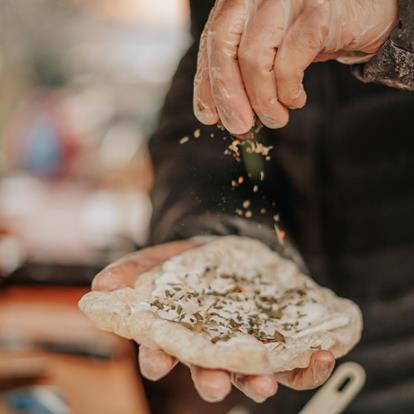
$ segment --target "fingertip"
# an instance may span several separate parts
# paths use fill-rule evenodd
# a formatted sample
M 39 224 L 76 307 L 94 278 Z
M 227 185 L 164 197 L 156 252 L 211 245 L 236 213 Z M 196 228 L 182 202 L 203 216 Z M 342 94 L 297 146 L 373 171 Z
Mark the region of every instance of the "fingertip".
M 200 122 L 206 125 L 212 125 L 216 124 L 219 120 L 219 118 L 216 110 L 211 109 L 210 106 L 205 103 L 199 98 L 195 95 L 193 105 L 193 110 L 196 117 Z
M 324 363 L 335 363 L 335 358 L 331 351 L 325 350 L 319 350 L 321 351 L 314 352 L 311 357 L 311 362 L 320 361 Z
M 300 86 L 300 91 L 298 96 L 294 98 L 293 98 L 292 102 L 291 109 L 300 109 L 304 107 L 306 103 L 307 99 L 307 95 L 304 89 L 302 83 Z
M 191 375 L 196 389 L 201 397 L 205 400 L 211 402 L 216 402 L 221 401 L 231 392 L 231 386 L 230 377 L 228 373 L 222 370 L 210 369 L 195 366 L 191 366 Z
M 141 345 L 138 357 L 140 369 L 143 376 L 149 380 L 156 381 L 160 379 L 166 375 L 176 366 L 177 360 L 173 357 L 167 354 L 161 350 L 155 350 Z
M 287 124 L 289 120 L 289 114 L 287 110 L 283 111 L 278 111 L 280 112 L 277 117 L 265 115 L 258 115 L 261 122 L 268 128 L 273 129 L 277 129 L 282 128 L 287 125 Z
M 107 291 L 107 292 L 116 290 L 121 288 L 126 287 L 122 280 L 114 275 L 113 270 L 107 269 L 109 270 L 104 270 L 96 275 L 91 284 L 91 289 L 95 291 Z
M 332 353 L 328 351 L 320 351 L 312 355 L 311 362 L 311 368 L 313 375 L 314 386 L 319 386 L 327 380 L 331 374 L 335 366 L 335 359 Z
M 278 386 L 277 382 L 274 376 L 268 375 L 260 375 L 256 376 L 250 376 L 245 379 L 245 383 L 246 387 L 248 387 L 252 394 L 265 398 L 272 396 L 277 392 Z
M 300 84 L 300 85 L 296 91 L 296 92 L 287 91 L 282 93 L 283 89 L 284 88 L 281 88 L 280 97 L 281 102 L 288 108 L 292 110 L 296 109 L 300 109 L 304 107 L 306 103 L 307 99 L 307 95 L 303 87 L 303 84 Z
M 233 135 L 242 135 L 248 133 L 252 128 L 254 124 L 253 116 L 251 116 L 251 120 L 247 121 L 243 120 L 239 116 L 235 116 L 232 118 L 225 116 L 221 115 L 220 118 L 223 125 L 227 131 Z
M 201 114 L 201 113 L 194 111 L 194 113 L 198 121 L 205 125 L 215 125 L 219 121 L 219 117 L 218 116 L 211 113 L 210 114 L 204 113 Z

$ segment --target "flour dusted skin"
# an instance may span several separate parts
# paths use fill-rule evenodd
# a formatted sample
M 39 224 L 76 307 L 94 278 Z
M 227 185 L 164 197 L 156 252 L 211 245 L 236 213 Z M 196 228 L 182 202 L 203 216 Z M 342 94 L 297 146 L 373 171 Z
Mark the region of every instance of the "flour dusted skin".
M 172 258 L 161 265 L 138 277 L 134 288 L 125 288 L 110 292 L 91 292 L 85 295 L 80 302 L 80 309 L 99 327 L 153 348 L 161 349 L 184 362 L 210 368 L 220 368 L 244 374 L 260 374 L 278 372 L 307 366 L 312 352 L 319 349 L 330 350 L 337 357 L 344 355 L 359 341 L 362 329 L 362 317 L 358 306 L 351 301 L 337 297 L 332 291 L 319 286 L 311 279 L 302 273 L 296 265 L 256 240 L 234 236 L 225 236 Z

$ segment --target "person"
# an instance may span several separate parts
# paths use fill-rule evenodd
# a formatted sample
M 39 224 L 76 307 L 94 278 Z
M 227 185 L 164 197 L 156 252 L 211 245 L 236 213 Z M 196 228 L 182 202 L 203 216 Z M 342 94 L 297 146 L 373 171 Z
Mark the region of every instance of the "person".
M 367 371 L 367 382 L 363 391 L 348 408 L 348 413 L 410 413 L 414 412 L 414 176 L 414 144 L 411 119 L 414 103 L 414 0 L 289 0 L 224 0 L 196 2 L 191 2 L 194 42 L 180 63 L 165 103 L 160 124 L 150 143 L 155 175 L 150 247 L 120 260 L 102 271 L 93 282 L 93 289 L 110 290 L 132 284 L 138 274 L 196 245 L 193 236 L 235 234 L 257 238 L 275 247 L 272 216 L 280 212 L 283 227 L 303 258 L 310 273 L 316 281 L 357 302 L 363 310 L 365 325 L 362 341 L 347 358 L 361 363 Z M 275 397 L 254 408 L 259 413 L 297 413 L 310 396 L 309 392 L 296 392 L 317 387 L 329 377 L 334 365 L 333 355 L 326 351 L 314 352 L 308 368 L 264 376 L 241 376 L 231 373 L 192 366 L 190 370 L 195 387 L 204 399 L 214 402 L 225 398 L 233 384 L 254 401 L 260 402 L 277 393 Z M 220 120 L 230 134 L 244 134 L 252 128 L 255 114 L 267 128 L 259 132 L 261 143 L 274 146 L 270 161 L 263 162 L 246 154 L 239 163 L 223 154 L 229 143 L 214 125 Z M 142 374 L 153 381 L 165 376 L 178 361 L 161 351 L 141 347 L 139 357 Z M 241 217 L 234 213 L 246 199 L 250 201 L 252 218 Z M 235 189 L 230 183 L 239 176 L 245 181 Z M 263 182 L 256 174 L 259 168 L 265 173 Z M 179 142 L 183 136 L 192 136 L 185 145 Z M 193 103 L 196 116 L 206 127 L 197 122 L 193 114 Z M 197 62 L 198 38 L 201 42 Z M 260 183 L 260 191 L 252 190 Z

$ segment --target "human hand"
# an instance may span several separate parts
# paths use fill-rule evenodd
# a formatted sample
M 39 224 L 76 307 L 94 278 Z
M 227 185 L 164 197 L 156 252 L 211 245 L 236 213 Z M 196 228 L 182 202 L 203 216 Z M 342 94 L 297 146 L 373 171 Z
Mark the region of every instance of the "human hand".
M 196 389 L 202 398 L 207 401 L 214 402 L 222 400 L 230 393 L 232 384 L 256 402 L 261 402 L 276 393 L 279 383 L 294 389 L 301 390 L 315 388 L 326 381 L 334 368 L 335 361 L 333 355 L 327 351 L 318 351 L 313 354 L 308 368 L 279 373 L 272 375 L 251 375 L 245 376 L 231 373 L 218 369 L 208 369 L 196 366 L 190 366 L 191 375 Z M 197 246 L 193 241 L 180 241 L 160 245 L 142 250 L 127 256 L 108 266 L 95 277 L 92 284 L 92 290 L 111 291 L 129 286 L 133 286 L 136 279 L 142 273 L 147 271 L 172 257 Z M 139 363 L 142 375 L 151 380 L 157 380 L 168 374 L 178 362 L 174 357 L 167 354 L 160 350 L 151 349 L 141 345 L 139 355 Z
M 398 20 L 398 0 L 216 0 L 200 40 L 197 70 L 194 82 L 194 114 L 204 124 L 216 124 L 219 118 L 228 131 L 234 134 L 244 134 L 253 127 L 254 113 L 268 128 L 281 128 L 289 121 L 288 109 L 296 109 L 305 106 L 307 97 L 302 84 L 305 69 L 313 62 L 335 59 L 343 63 L 355 63 L 367 61 L 375 54 L 388 37 Z

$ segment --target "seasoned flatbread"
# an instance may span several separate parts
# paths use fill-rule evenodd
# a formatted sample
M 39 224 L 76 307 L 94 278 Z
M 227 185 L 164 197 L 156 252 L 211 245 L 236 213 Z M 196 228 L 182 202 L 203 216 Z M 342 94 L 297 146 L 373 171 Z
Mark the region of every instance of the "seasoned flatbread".
M 134 340 L 149 347 L 163 350 L 184 362 L 210 368 L 219 368 L 244 374 L 260 374 L 284 371 L 307 366 L 312 352 L 320 349 L 329 350 L 337 357 L 344 355 L 359 341 L 362 329 L 362 317 L 358 306 L 351 301 L 337 297 L 331 290 L 318 286 L 314 281 L 300 271 L 296 264 L 282 257 L 257 240 L 233 236 L 226 236 L 214 240 L 202 246 L 185 252 L 165 262 L 161 265 L 138 277 L 134 288 L 125 288 L 110 292 L 90 292 L 82 298 L 79 305 L 82 311 L 100 328 Z

